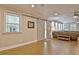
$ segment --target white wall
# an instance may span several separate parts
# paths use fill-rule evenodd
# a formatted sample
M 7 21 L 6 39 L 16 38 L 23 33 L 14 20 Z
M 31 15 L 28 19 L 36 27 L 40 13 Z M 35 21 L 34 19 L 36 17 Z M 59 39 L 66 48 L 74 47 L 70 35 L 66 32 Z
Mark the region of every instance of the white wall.
M 7 7 L 7 8 L 2 8 L 2 7 L 0 7 L 0 48 L 2 48 L 2 47 L 7 47 L 7 46 L 16 45 L 21 43 L 25 43 L 26 42 L 27 43 L 28 42 L 34 41 L 37 40 L 37 19 L 34 18 L 28 17 L 27 16 L 22 16 L 22 15 L 21 16 L 22 16 L 22 22 L 21 23 L 22 23 L 22 32 L 19 33 L 4 33 L 4 30 L 5 29 L 4 26 L 6 25 L 4 24 L 4 20 L 6 20 L 4 19 L 4 13 L 7 9 L 8 11 L 12 11 L 12 10 L 10 10 L 10 8 Z M 32 21 L 35 22 L 35 28 L 34 29 L 29 29 L 27 28 L 27 23 L 28 21 Z M 16 13 L 20 14 L 19 11 L 14 9 L 13 12 L 16 12 Z M 17 12 L 18 11 L 18 12 Z

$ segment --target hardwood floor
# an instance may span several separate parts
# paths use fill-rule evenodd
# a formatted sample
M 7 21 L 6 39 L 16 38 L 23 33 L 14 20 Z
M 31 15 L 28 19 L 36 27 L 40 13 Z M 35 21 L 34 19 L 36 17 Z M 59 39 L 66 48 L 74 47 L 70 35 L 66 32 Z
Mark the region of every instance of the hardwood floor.
M 20 47 L 18 47 L 16 48 L 3 51 L 0 51 L 0 54 L 3 55 L 75 55 L 79 54 L 79 42 L 75 41 L 64 41 L 55 39 L 51 39 L 53 40 L 41 41 L 31 44 Z

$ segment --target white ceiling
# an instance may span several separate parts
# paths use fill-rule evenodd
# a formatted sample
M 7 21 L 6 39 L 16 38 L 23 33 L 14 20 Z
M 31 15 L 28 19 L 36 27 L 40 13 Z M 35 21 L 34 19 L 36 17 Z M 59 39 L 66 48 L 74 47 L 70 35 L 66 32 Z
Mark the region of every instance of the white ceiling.
M 39 5 L 35 5 L 34 9 L 33 7 L 32 9 L 31 5 L 23 4 L 14 4 L 10 5 L 6 5 L 9 6 L 14 7 L 18 9 L 18 8 L 25 12 L 26 12 L 34 16 L 38 17 L 42 19 L 55 20 L 57 20 L 63 22 L 74 22 L 77 20 L 73 19 L 73 15 L 74 11 L 79 11 L 79 5 L 77 4 L 46 4 L 43 6 Z M 54 17 L 54 13 L 56 13 L 56 11 L 59 15 L 57 16 L 60 18 L 56 19 Z

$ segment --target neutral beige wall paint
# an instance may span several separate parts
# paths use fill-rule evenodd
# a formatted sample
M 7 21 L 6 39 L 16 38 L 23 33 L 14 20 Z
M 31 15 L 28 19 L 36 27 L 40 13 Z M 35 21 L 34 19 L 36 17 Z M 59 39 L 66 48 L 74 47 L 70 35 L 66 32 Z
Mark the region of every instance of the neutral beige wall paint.
M 38 39 L 38 40 L 42 40 L 45 39 L 45 34 L 44 36 L 45 32 L 45 21 L 43 20 L 37 20 L 37 26 L 38 30 L 37 28 L 38 32 L 37 30 L 38 37 L 37 35 Z
M 51 22 L 50 21 L 46 21 L 47 23 L 47 39 L 51 39 Z
M 5 10 L 8 10 L 6 9 L 0 7 L 0 48 L 3 47 L 14 45 L 19 44 L 25 42 L 23 43 L 27 42 L 25 43 L 30 42 L 36 40 L 37 40 L 37 19 L 31 18 L 32 17 L 22 16 L 22 32 L 20 33 L 4 33 L 4 14 Z M 27 26 L 27 21 L 29 20 L 35 22 L 35 28 L 33 29 L 28 29 Z M 10 8 L 8 8 L 9 11 Z M 17 11 L 17 10 L 16 9 L 16 11 Z M 19 12 L 19 11 L 18 10 L 18 12 Z

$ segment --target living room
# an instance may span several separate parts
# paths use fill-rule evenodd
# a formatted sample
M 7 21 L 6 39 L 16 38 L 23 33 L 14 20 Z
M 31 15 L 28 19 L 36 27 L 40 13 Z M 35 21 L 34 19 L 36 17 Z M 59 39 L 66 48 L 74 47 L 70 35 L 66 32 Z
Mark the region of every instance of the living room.
M 7 5 L 9 4 L 2 5 L 1 3 L 0 8 L 0 20 L 1 18 L 0 23 L 1 24 L 0 27 L 1 27 L 0 30 L 0 52 L 1 56 L 3 53 L 3 55 L 8 54 L 12 55 L 12 54 L 16 55 L 14 54 L 20 55 L 18 54 L 23 55 L 62 55 L 60 54 L 64 55 L 69 54 L 69 55 L 74 54 L 79 54 L 78 51 L 79 47 L 77 46 L 79 45 L 78 40 L 79 35 L 78 33 L 79 29 L 78 24 L 79 26 L 79 10 L 78 12 L 79 8 L 79 7 L 78 3 L 77 5 L 71 4 L 72 5 L 66 4 L 53 4 L 55 5 L 51 4 L 50 5 L 48 4 L 34 4 L 36 5 L 30 4 L 13 4 Z M 42 11 L 43 10 L 45 11 Z M 62 40 L 59 40 L 60 39 Z M 75 51 L 72 51 L 73 50 Z M 78 52 L 75 52 L 76 51 Z

